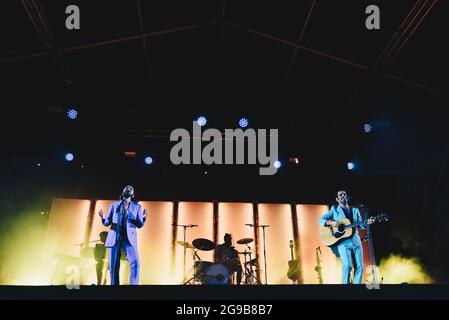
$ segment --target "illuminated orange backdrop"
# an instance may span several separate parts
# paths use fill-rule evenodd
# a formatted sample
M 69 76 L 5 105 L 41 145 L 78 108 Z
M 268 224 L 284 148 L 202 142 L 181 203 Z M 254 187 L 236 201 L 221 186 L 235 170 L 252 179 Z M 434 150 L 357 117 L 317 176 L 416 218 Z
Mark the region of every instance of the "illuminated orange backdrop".
M 90 201 L 86 200 L 62 199 L 54 199 L 52 204 L 51 213 L 56 213 L 50 215 L 49 220 L 45 245 L 45 249 L 52 252 L 74 256 L 79 256 L 80 247 L 75 245 L 84 242 L 84 237 L 87 225 Z
M 140 202 L 140 204 L 149 211 L 149 216 L 145 226 L 138 231 L 138 247 L 141 266 L 140 284 L 173 284 L 175 280 L 170 272 L 171 256 L 171 244 L 172 236 L 170 230 L 171 230 L 173 210 L 173 202 Z
M 317 231 L 318 227 L 318 219 L 329 210 L 327 206 L 311 205 L 297 205 L 297 210 L 300 246 L 300 257 L 303 279 L 304 277 L 304 283 L 311 284 L 318 284 L 319 282 L 318 275 L 315 269 L 317 265 L 316 250 L 319 247 L 322 253 L 321 261 L 322 259 L 322 275 L 324 284 L 335 284 L 340 282 L 340 269 L 338 265 L 336 257 L 329 248 L 325 247 L 320 241 L 319 235 Z
M 316 248 L 320 246 L 323 254 L 322 263 L 324 283 L 339 283 L 340 269 L 335 257 L 328 248 L 321 246 L 317 231 L 317 220 L 329 208 L 321 205 L 297 205 L 297 223 L 293 223 L 293 216 L 290 204 L 258 204 L 258 221 L 260 225 L 264 224 L 271 225 L 266 230 L 266 240 L 268 279 L 268 284 L 288 284 L 292 282 L 287 278 L 288 262 L 291 258 L 289 241 L 294 239 L 294 226 L 298 226 L 300 258 L 304 284 L 318 284 L 318 278 L 315 270 L 316 262 Z M 139 203 L 149 211 L 149 218 L 145 226 L 138 231 L 139 254 L 141 263 L 140 284 L 180 284 L 183 276 L 183 248 L 179 245 L 172 246 L 173 241 L 183 240 L 183 228 L 177 228 L 176 238 L 173 240 L 174 202 L 147 202 L 143 201 Z M 100 200 L 95 202 L 95 208 L 90 208 L 90 200 L 59 199 L 55 197 L 51 210 L 44 252 L 50 255 L 56 252 L 67 256 L 80 257 L 80 247 L 75 244 L 99 239 L 99 232 L 109 230 L 102 225 L 97 212 L 101 209 L 106 212 L 112 201 Z M 191 243 L 196 238 L 214 239 L 214 231 L 219 243 L 223 243 L 224 233 L 232 233 L 235 247 L 240 251 L 244 251 L 245 246 L 237 245 L 236 241 L 242 238 L 255 238 L 254 229 L 244 225 L 254 223 L 254 208 L 252 203 L 218 203 L 216 225 L 214 230 L 214 207 L 212 202 L 180 202 L 177 215 L 177 224 L 197 224 L 198 228 L 188 229 L 187 242 Z M 260 278 L 264 282 L 264 265 L 262 232 L 259 228 L 259 259 L 261 271 Z M 189 248 L 187 252 L 187 277 L 192 276 L 192 252 Z M 83 278 L 84 284 L 95 283 L 95 270 L 92 266 L 90 276 Z M 213 261 L 213 251 L 208 252 L 198 252 L 202 260 Z M 127 267 L 125 262 L 121 280 L 124 284 L 128 283 L 125 271 Z M 250 245 L 255 248 L 255 241 Z
M 252 250 L 251 259 L 256 258 L 254 241 L 248 245 L 252 248 L 248 250 L 246 245 L 241 245 L 237 244 L 237 240 L 245 238 L 255 238 L 253 228 L 246 226 L 246 224 L 253 224 L 253 205 L 249 203 L 219 203 L 218 216 L 218 244 L 225 242 L 223 240 L 225 233 L 230 233 L 233 238 L 233 244 L 239 252 L 249 251 Z M 245 255 L 240 255 L 240 260 L 243 266 L 245 262 Z M 247 262 L 250 259 L 250 255 L 246 255 Z
M 291 258 L 289 243 L 290 240 L 293 240 L 293 230 L 291 208 L 289 204 L 259 204 L 259 225 L 269 225 L 270 227 L 266 228 L 266 248 L 268 276 L 268 284 L 289 284 L 292 282 L 287 278 L 288 262 Z M 261 270 L 265 268 L 263 249 L 263 244 L 262 231 L 260 231 L 260 252 L 259 250 L 261 265 L 260 263 Z M 261 274 L 261 279 L 264 284 L 265 278 Z
M 222 244 L 225 233 L 229 233 L 232 234 L 234 246 L 240 251 L 244 251 L 246 246 L 239 245 L 236 243 L 239 239 L 246 238 L 254 238 L 254 229 L 244 225 L 249 224 L 253 224 L 253 206 L 249 203 L 219 203 L 218 236 L 218 242 Z M 250 245 L 254 248 L 254 242 Z
M 80 257 L 80 247 L 78 244 L 83 244 L 87 226 L 90 201 L 86 200 L 64 199 L 56 198 L 53 199 L 44 246 L 42 253 L 44 259 L 49 262 L 46 266 L 47 269 L 51 269 L 51 271 L 45 274 L 44 279 L 48 284 L 60 284 L 64 276 L 67 265 L 58 262 L 61 261 L 70 261 L 67 263 L 79 263 L 79 259 L 70 259 L 70 257 Z
M 190 243 L 197 238 L 204 238 L 212 240 L 213 238 L 213 204 L 209 202 L 180 202 L 179 205 L 178 220 L 178 224 L 183 225 L 187 225 L 191 224 L 198 225 L 198 227 L 187 229 L 186 241 Z M 183 247 L 178 245 L 177 244 L 175 252 L 176 257 L 175 262 L 175 279 L 177 283 L 181 283 L 183 276 Z M 192 250 L 188 249 L 187 252 L 187 278 L 189 278 L 193 275 L 192 271 L 193 267 Z M 213 251 L 206 252 L 198 252 L 199 257 L 203 260 L 208 261 L 213 261 Z M 183 241 L 183 228 L 178 227 L 177 236 L 177 241 Z

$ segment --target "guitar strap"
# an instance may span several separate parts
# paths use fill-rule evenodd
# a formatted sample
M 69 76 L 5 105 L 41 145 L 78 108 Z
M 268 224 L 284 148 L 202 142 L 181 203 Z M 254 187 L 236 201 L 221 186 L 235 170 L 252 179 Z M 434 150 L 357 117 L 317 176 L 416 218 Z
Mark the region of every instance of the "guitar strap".
M 354 220 L 354 207 L 350 207 L 350 214 L 352 214 L 352 219 L 349 220 Z M 334 205 L 332 206 L 335 211 L 338 211 L 338 207 L 340 207 L 338 205 Z

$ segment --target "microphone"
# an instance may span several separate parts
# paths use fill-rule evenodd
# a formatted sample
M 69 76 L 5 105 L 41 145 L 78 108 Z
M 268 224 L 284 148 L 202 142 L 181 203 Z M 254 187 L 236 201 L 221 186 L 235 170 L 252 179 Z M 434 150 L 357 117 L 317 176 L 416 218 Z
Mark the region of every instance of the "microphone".
M 198 225 L 194 225 L 190 224 L 192 225 L 188 225 L 188 227 L 193 228 L 194 227 L 198 227 Z
M 254 227 L 254 225 L 252 224 L 245 224 L 245 225 L 250 227 Z

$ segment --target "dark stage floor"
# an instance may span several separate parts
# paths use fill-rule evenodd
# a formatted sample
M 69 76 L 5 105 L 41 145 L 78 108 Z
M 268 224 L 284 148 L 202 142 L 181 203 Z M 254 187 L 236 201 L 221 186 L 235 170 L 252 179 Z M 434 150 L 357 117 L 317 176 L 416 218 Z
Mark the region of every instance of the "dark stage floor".
M 50 287 L 40 286 L 0 286 L 0 299 L 7 300 L 53 299 L 58 300 L 132 300 L 136 299 L 143 300 L 176 300 L 180 301 L 187 300 L 238 300 L 357 300 L 361 299 L 374 300 L 441 300 L 449 299 L 449 285 L 383 285 L 377 290 L 369 290 L 364 286 L 356 286 L 344 287 L 337 285 L 330 285 L 316 286 L 312 285 L 292 286 L 244 286 L 240 287 L 230 286 L 138 286 L 132 287 L 128 286 L 114 287 L 105 286 L 101 287 L 91 286 L 83 286 L 79 289 L 69 290 L 64 286 L 54 286 Z

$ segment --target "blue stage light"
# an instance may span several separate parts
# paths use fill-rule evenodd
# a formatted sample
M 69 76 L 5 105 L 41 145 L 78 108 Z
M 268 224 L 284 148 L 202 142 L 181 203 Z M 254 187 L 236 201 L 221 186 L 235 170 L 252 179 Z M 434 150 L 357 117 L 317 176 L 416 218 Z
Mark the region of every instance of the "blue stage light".
M 67 110 L 67 117 L 72 120 L 75 120 L 78 116 L 78 111 L 76 109 L 72 108 L 71 108 Z
M 241 118 L 239 121 L 239 126 L 242 128 L 246 128 L 248 126 L 249 122 L 247 118 Z
M 74 159 L 74 155 L 71 153 L 66 153 L 65 156 L 65 160 L 69 162 L 73 161 Z
M 202 116 L 200 116 L 197 120 L 198 125 L 201 127 L 205 125 L 206 125 L 207 121 L 206 117 Z
M 145 162 L 147 165 L 151 165 L 153 162 L 153 161 L 152 157 L 148 156 L 145 158 Z
M 370 133 L 373 131 L 373 126 L 371 124 L 367 123 L 365 124 L 364 124 L 363 128 L 365 133 L 369 134 Z
M 275 161 L 273 165 L 274 165 L 274 168 L 279 169 L 281 167 L 282 163 L 278 160 L 276 161 Z
M 355 169 L 355 164 L 352 162 L 348 162 L 347 165 L 347 169 L 352 171 L 353 170 Z

